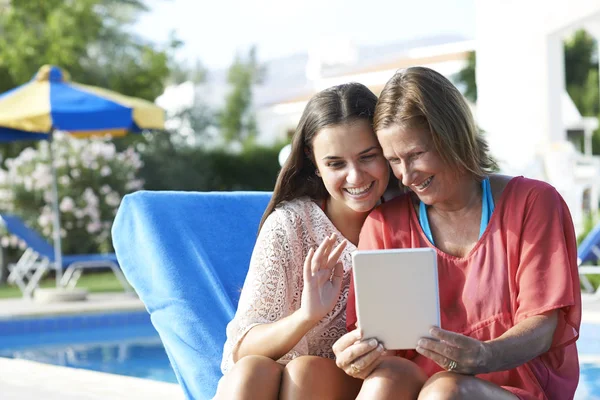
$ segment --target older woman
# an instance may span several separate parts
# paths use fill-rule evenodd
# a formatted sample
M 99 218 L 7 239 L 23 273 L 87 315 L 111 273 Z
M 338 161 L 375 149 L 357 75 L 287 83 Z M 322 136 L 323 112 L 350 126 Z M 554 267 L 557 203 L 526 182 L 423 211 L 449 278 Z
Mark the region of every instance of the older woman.
M 421 338 L 415 351 L 397 351 L 396 355 L 416 363 L 429 377 L 417 399 L 568 399 L 573 397 L 578 382 L 579 370 L 576 342 L 580 325 L 581 299 L 576 260 L 576 242 L 572 221 L 566 204 L 554 188 L 546 183 L 522 177 L 509 177 L 495 174 L 496 165 L 489 155 L 486 141 L 478 132 L 467 104 L 456 88 L 443 76 L 432 70 L 418 67 L 399 72 L 386 85 L 377 104 L 374 126 L 379 141 L 394 173 L 411 192 L 374 210 L 364 224 L 359 243 L 360 249 L 408 248 L 431 247 L 437 251 L 441 310 L 441 327 L 431 328 L 432 339 Z M 390 365 L 390 357 L 370 349 L 357 330 L 342 337 L 334 346 L 338 365 L 352 376 L 363 378 Z M 355 329 L 354 295 L 351 284 L 347 312 L 347 323 L 350 329 Z M 382 383 L 379 398 L 385 398 L 390 392 Z

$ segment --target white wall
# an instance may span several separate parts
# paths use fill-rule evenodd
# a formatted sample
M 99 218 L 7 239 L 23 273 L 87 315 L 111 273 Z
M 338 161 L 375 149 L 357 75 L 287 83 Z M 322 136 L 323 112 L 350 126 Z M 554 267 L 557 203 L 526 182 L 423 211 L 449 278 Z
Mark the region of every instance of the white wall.
M 476 0 L 476 36 L 478 101 L 477 106 L 478 123 L 487 132 L 492 152 L 500 161 L 504 171 L 511 174 L 520 174 L 546 180 L 557 187 L 567 202 L 574 216 L 576 227 L 581 225 L 581 190 L 583 183 L 576 181 L 576 164 L 573 159 L 573 153 L 566 142 L 566 132 L 562 116 L 562 102 L 561 97 L 565 90 L 563 40 L 565 35 L 589 22 L 600 19 L 600 1 L 580 0 L 506 0 L 500 1 Z

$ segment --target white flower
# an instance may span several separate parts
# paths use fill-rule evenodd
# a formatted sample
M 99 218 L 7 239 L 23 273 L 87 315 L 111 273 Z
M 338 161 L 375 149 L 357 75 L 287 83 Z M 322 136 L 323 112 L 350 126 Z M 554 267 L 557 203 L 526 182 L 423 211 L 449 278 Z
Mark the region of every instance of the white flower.
M 8 236 L 4 236 L 0 239 L 0 243 L 2 247 L 7 248 L 10 246 L 10 238 Z
M 100 193 L 104 195 L 105 195 L 112 191 L 112 188 L 108 185 L 103 185 L 100 189 Z
M 68 175 L 64 175 L 58 178 L 58 180 L 59 184 L 63 186 L 67 186 L 70 184 L 71 180 Z
M 78 179 L 81 175 L 81 171 L 80 173 L 79 169 L 71 169 L 70 173 L 73 178 L 76 179 Z
M 32 191 L 33 189 L 33 180 L 30 176 L 26 176 L 23 180 L 23 183 L 26 191 Z
M 93 234 L 98 232 L 101 228 L 102 227 L 100 223 L 98 222 L 91 222 L 86 225 L 86 229 L 88 233 Z
M 103 177 L 109 176 L 112 172 L 110 167 L 108 166 L 103 166 L 100 171 L 100 175 Z
M 75 204 L 74 200 L 70 197 L 66 196 L 68 197 L 64 197 L 60 203 L 59 208 L 61 212 L 70 212 L 75 208 Z
M 105 200 L 106 204 L 112 207 L 117 207 L 120 203 L 120 197 L 117 192 L 112 192 L 108 194 L 107 194 L 105 198 Z
M 126 190 L 131 191 L 141 190 L 143 188 L 144 182 L 143 180 L 139 179 L 135 179 L 126 183 L 125 188 Z

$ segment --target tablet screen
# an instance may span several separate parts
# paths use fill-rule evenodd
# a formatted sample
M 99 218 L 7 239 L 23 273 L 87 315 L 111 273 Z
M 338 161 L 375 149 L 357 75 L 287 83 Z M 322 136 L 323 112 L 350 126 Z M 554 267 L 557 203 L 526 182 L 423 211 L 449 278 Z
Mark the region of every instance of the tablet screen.
M 375 337 L 388 349 L 415 349 L 419 338 L 429 336 L 429 329 L 433 326 L 440 326 L 439 293 L 438 287 L 437 256 L 435 250 L 430 248 L 420 248 L 416 249 L 399 249 L 356 251 L 352 256 L 358 325 L 363 331 L 365 338 Z

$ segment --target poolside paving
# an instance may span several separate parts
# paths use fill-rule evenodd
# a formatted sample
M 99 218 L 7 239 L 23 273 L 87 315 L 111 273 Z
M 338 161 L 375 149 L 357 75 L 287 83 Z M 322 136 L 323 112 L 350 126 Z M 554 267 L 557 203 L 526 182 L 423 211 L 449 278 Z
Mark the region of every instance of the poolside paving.
M 5 299 L 0 300 L 0 319 L 21 318 L 25 317 L 55 315 L 70 314 L 88 313 L 110 311 L 130 311 L 145 310 L 144 305 L 135 294 L 119 293 L 103 293 L 89 294 L 86 301 L 59 302 L 53 303 L 40 303 L 30 299 L 21 298 Z
M 174 384 L 80 369 L 62 367 L 25 360 L 0 358 L 0 399 L 5 400 L 20 400 L 33 399 L 56 400 L 100 400 L 161 399 L 177 400 L 186 398 L 178 385 Z

